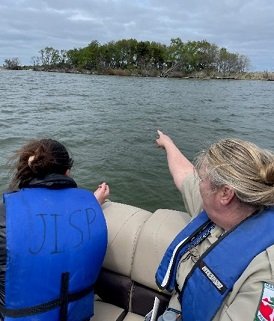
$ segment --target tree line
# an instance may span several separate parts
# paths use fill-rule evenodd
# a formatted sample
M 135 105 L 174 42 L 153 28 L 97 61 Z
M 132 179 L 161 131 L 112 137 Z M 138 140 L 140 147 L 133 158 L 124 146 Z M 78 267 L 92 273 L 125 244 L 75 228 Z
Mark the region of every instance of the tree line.
M 231 53 L 225 48 L 220 48 L 216 45 L 205 40 L 199 41 L 190 41 L 184 42 L 179 38 L 173 38 L 168 46 L 157 42 L 143 41 L 138 41 L 135 39 L 125 39 L 117 41 L 112 41 L 105 44 L 101 44 L 97 41 L 93 41 L 85 47 L 76 49 L 66 50 L 59 50 L 52 47 L 47 47 L 39 51 L 39 56 L 32 57 L 32 68 L 39 70 L 51 70 L 53 69 L 71 71 L 87 71 L 93 73 L 122 74 L 158 76 L 167 76 L 179 74 L 182 76 L 186 76 L 201 72 L 209 76 L 215 74 L 219 74 L 223 76 L 228 76 L 237 73 L 245 72 L 249 66 L 249 60 L 246 56 L 236 53 Z M 6 59 L 4 66 L 9 69 L 17 69 L 18 65 L 18 58 Z

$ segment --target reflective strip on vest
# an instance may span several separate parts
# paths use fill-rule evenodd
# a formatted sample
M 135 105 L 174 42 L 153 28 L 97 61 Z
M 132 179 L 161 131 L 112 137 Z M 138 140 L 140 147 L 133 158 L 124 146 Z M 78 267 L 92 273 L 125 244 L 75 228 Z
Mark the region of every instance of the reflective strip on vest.
M 156 279 L 156 283 L 160 289 L 165 290 L 172 292 L 175 288 L 176 276 L 176 268 L 182 256 L 185 252 L 187 247 L 193 236 L 197 234 L 209 221 L 209 219 L 205 211 L 203 211 L 193 220 L 177 235 L 168 248 L 165 253 L 155 275 Z

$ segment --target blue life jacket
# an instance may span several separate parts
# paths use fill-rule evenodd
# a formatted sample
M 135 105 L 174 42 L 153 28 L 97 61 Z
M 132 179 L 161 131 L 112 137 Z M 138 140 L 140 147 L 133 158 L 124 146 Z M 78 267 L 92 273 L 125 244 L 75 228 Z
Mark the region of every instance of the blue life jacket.
M 4 297 L 4 303 L 0 308 L 3 320 L 8 321 L 14 320 L 23 321 L 87 321 L 93 314 L 93 287 L 98 275 L 105 255 L 107 243 L 107 231 L 105 219 L 100 206 L 93 194 L 87 190 L 76 188 L 50 189 L 44 188 L 25 188 L 17 192 L 4 194 L 4 200 L 6 216 L 6 269 L 4 278 L 5 286 L 5 293 L 1 293 Z
M 179 297 L 181 304 L 182 316 L 182 320 L 187 321 L 207 321 L 212 320 L 221 306 L 224 300 L 231 290 L 234 284 L 245 270 L 254 257 L 269 247 L 274 244 L 274 209 L 270 208 L 253 215 L 243 221 L 236 227 L 225 234 L 208 249 L 201 256 L 195 264 L 186 279 Z M 156 282 L 160 288 L 172 291 L 176 286 L 176 272 L 181 258 L 186 251 L 187 247 L 211 222 L 204 210 L 183 230 L 176 237 L 167 250 L 156 273 Z

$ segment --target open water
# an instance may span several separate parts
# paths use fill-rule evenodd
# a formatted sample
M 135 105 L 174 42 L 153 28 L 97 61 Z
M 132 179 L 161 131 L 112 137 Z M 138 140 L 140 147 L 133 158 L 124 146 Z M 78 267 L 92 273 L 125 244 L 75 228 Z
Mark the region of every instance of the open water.
M 16 149 L 32 138 L 50 137 L 59 140 L 65 144 L 71 152 L 75 161 L 73 176 L 80 186 L 94 190 L 101 181 L 107 181 L 111 188 L 111 200 L 130 204 L 154 211 L 158 208 L 166 208 L 183 209 L 181 196 L 174 186 L 168 171 L 165 152 L 155 146 L 156 132 L 158 128 L 169 134 L 175 141 L 180 149 L 192 160 L 199 150 L 222 137 L 237 137 L 253 141 L 263 147 L 274 150 L 274 82 L 254 81 L 167 79 L 84 75 L 78 74 L 47 73 L 28 71 L 0 71 L 0 193 L 7 188 L 10 177 L 7 161 Z

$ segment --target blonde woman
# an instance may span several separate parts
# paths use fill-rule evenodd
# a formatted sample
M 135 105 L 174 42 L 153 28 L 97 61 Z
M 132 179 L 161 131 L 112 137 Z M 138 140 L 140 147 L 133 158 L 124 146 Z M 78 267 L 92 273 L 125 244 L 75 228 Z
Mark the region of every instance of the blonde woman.
M 169 169 L 177 187 L 183 194 L 186 207 L 194 218 L 191 222 L 174 240 L 165 254 L 156 274 L 156 281 L 159 287 L 173 293 L 166 313 L 173 315 L 174 320 L 195 321 L 232 321 L 274 320 L 274 208 L 274 155 L 249 142 L 236 139 L 223 139 L 212 145 L 198 156 L 195 166 L 182 154 L 170 137 L 158 130 L 157 144 L 166 151 Z M 159 318 L 164 321 L 165 314 Z

